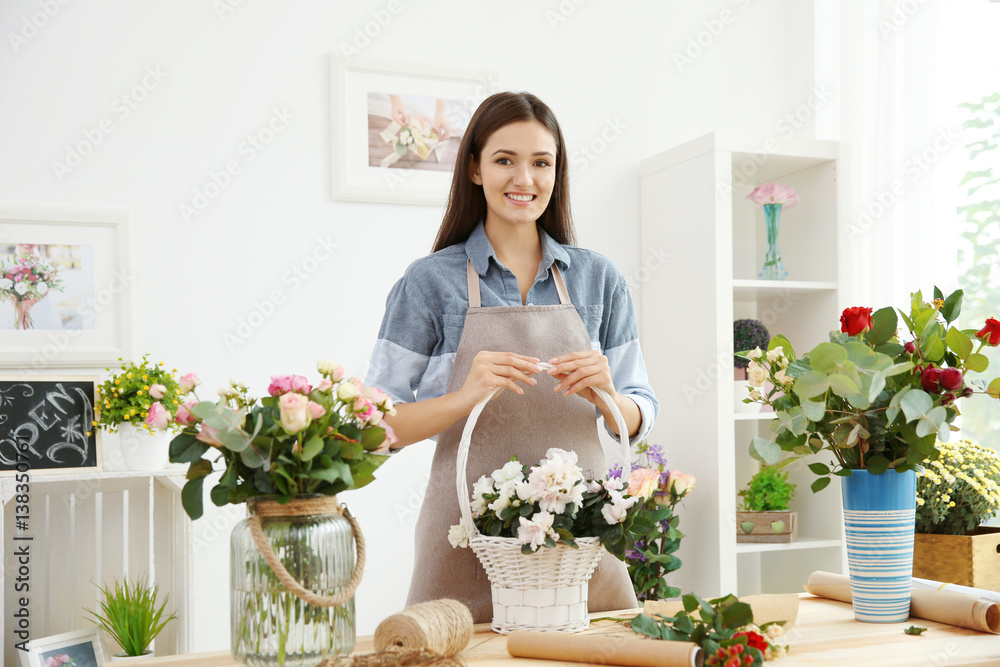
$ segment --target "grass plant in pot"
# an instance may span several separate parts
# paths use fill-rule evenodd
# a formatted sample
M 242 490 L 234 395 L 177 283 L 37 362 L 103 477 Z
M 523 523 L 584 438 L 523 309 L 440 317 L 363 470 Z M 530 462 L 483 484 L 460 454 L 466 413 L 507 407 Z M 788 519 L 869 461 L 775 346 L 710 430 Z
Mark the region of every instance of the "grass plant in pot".
M 135 471 L 156 470 L 162 469 L 168 461 L 169 438 L 168 431 L 177 431 L 181 427 L 173 423 L 173 416 L 186 395 L 197 383 L 197 377 L 190 373 L 179 380 L 175 379 L 176 369 L 168 371 L 162 362 L 155 364 L 148 361 L 148 355 L 143 355 L 140 363 L 122 361 L 121 368 L 98 387 L 98 399 L 96 404 L 94 425 L 119 434 L 120 449 L 126 469 Z
M 958 413 L 957 401 L 976 392 L 1000 398 L 1000 377 L 987 384 L 970 374 L 986 372 L 989 362 L 982 347 L 1000 345 L 1000 322 L 990 317 L 982 329 L 960 329 L 953 324 L 961 312 L 962 290 L 944 296 L 938 288 L 928 303 L 919 291 L 911 295 L 908 309 L 853 307 L 841 313 L 841 329 L 800 358 L 785 336 L 773 336 L 767 354 L 751 353 L 750 374 L 762 369 L 776 386 L 758 399 L 775 409 L 771 438 L 755 437 L 750 444 L 751 455 L 769 464 L 785 465 L 804 456 L 822 455 L 824 459 L 808 465 L 819 478 L 811 484 L 814 492 L 824 489 L 836 475 L 841 478 L 855 619 L 870 622 L 899 622 L 908 618 L 916 497 L 916 468 L 939 457 L 936 440 L 947 441 Z M 860 572 L 869 571 L 873 558 L 879 559 L 879 574 L 868 577 Z M 898 331 L 900 319 L 909 333 L 904 343 Z
M 317 665 L 329 655 L 351 653 L 356 639 L 354 596 L 364 567 L 364 541 L 358 522 L 335 498 L 342 491 L 360 488 L 374 480 L 374 472 L 388 457 L 376 453 L 387 449 L 395 437 L 382 417 L 395 414 L 391 398 L 377 389 L 364 386 L 359 378 L 345 378 L 344 368 L 325 360 L 317 364 L 321 379 L 315 386 L 300 375 L 272 376 L 266 398 L 252 398 L 246 385 L 235 382 L 220 390 L 219 402 L 199 401 L 195 396 L 179 407 L 174 420 L 185 428 L 170 442 L 170 461 L 190 464 L 181 497 L 185 510 L 193 520 L 203 515 L 203 486 L 212 471 L 222 472 L 209 496 L 216 506 L 247 503 L 248 516 L 232 530 L 230 563 L 232 657 L 246 665 Z
M 795 497 L 796 485 L 788 481 L 788 472 L 775 466 L 763 465 L 739 494 L 743 499 L 743 510 L 737 511 L 737 543 L 793 543 L 797 537 L 797 513 L 788 509 L 790 501 Z
M 734 410 L 738 413 L 752 413 L 761 411 L 761 404 L 750 400 L 751 384 L 748 378 L 747 370 L 750 360 L 746 355 L 753 350 L 766 350 L 770 340 L 770 335 L 766 327 L 759 321 L 755 319 L 740 319 L 735 321 L 733 326 L 734 348 Z
M 982 525 L 1000 510 L 1000 456 L 992 450 L 964 439 L 951 443 L 936 443 L 941 458 L 927 463 L 926 468 L 917 472 L 916 528 L 913 576 L 1000 592 L 1000 528 Z
M 126 579 L 120 582 L 116 580 L 113 585 L 98 586 L 101 595 L 98 601 L 101 611 L 85 610 L 93 619 L 96 625 L 105 631 L 118 643 L 122 650 L 112 655 L 112 662 L 153 655 L 150 645 L 168 622 L 176 618 L 175 614 L 163 617 L 168 600 L 168 595 L 158 604 L 158 590 L 156 584 L 150 585 L 146 579 L 141 578 L 133 582 Z

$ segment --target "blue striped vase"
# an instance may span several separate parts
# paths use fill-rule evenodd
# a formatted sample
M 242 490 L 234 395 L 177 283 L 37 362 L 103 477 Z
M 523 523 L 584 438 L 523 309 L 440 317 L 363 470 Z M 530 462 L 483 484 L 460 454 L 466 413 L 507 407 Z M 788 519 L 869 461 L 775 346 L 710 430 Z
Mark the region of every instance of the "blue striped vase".
M 913 470 L 902 473 L 891 471 L 876 475 L 864 470 L 852 470 L 852 476 L 842 478 L 842 489 L 847 550 L 854 614 L 857 621 L 888 623 L 906 621 L 909 616 L 914 536 L 916 474 Z

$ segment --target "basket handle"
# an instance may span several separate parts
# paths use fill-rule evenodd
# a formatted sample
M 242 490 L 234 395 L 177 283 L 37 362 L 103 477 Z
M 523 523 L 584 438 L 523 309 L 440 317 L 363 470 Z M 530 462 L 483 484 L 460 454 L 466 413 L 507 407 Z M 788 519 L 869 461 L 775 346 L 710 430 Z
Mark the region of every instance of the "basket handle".
M 467 463 L 472 433 L 481 414 L 486 405 L 501 388 L 497 386 L 482 401 L 477 404 L 467 418 L 458 449 L 456 467 L 456 484 L 462 520 L 470 537 L 479 533 L 474 524 L 469 503 L 470 493 L 466 477 Z M 623 415 L 608 393 L 598 387 L 591 387 L 592 391 L 602 399 L 614 416 L 617 425 L 623 455 L 622 468 L 622 480 L 626 485 L 631 472 L 628 430 Z M 538 363 L 544 369 L 552 367 L 546 363 Z

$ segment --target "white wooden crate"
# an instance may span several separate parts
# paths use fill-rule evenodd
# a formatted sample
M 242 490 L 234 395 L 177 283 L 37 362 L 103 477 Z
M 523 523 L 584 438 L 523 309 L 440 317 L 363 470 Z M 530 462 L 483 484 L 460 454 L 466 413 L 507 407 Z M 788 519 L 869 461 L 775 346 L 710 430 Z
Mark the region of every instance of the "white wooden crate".
M 13 613 L 18 609 L 18 597 L 29 598 L 30 637 L 39 638 L 93 626 L 83 609 L 97 609 L 98 584 L 110 584 L 115 580 L 145 576 L 158 585 L 160 596 L 169 595 L 168 609 L 179 617 L 166 626 L 154 643 L 158 655 L 187 653 L 190 641 L 189 540 L 190 521 L 181 507 L 180 492 L 184 482 L 183 471 L 165 471 L 156 473 L 124 472 L 31 475 L 28 532 L 16 531 L 15 505 L 16 483 L 13 477 L 0 478 L 0 498 L 3 508 L 0 524 L 0 557 L 5 572 L 0 612 L 4 620 L 3 665 L 20 665 Z M 29 592 L 19 592 L 14 589 L 19 565 L 14 554 L 19 545 L 29 545 Z M 109 653 L 118 650 L 113 641 L 105 637 Z M 31 541 L 15 541 L 13 537 L 30 536 Z

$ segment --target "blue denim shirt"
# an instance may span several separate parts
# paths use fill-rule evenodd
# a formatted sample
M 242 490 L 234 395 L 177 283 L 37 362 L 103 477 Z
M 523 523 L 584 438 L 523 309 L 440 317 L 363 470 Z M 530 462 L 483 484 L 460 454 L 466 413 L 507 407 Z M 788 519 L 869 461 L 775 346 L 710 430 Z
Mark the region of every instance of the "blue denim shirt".
M 456 244 L 413 262 L 392 289 L 386 301 L 386 309 L 365 382 L 386 391 L 397 404 L 438 397 L 445 395 L 464 325 L 468 302 L 466 268 L 468 259 L 480 276 L 482 307 L 523 305 L 516 275 L 499 262 L 481 221 L 465 243 Z M 640 347 L 631 296 L 624 277 L 608 259 L 596 252 L 559 244 L 539 228 L 543 257 L 527 298 L 527 305 L 550 305 L 560 303 L 550 268 L 557 261 L 572 301 L 590 336 L 592 347 L 607 356 L 616 391 L 633 399 L 641 412 L 642 424 L 632 440 L 633 444 L 648 436 L 660 408 L 649 383 Z

